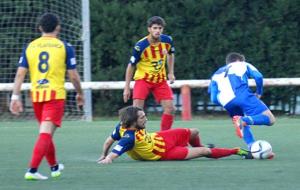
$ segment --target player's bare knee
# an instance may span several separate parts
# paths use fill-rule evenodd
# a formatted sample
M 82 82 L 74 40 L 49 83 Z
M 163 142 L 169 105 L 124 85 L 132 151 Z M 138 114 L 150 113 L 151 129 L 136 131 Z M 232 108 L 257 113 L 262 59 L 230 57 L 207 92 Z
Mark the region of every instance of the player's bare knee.
M 199 130 L 195 128 L 191 128 L 190 130 L 191 132 L 191 136 L 194 136 L 192 137 L 197 136 L 199 135 Z
M 269 116 L 270 122 L 269 126 L 275 125 L 274 124 L 276 120 L 274 116 L 272 115 L 270 118 Z
M 173 106 L 167 106 L 164 108 L 164 112 L 171 115 L 172 114 L 174 114 L 176 110 L 176 107 L 172 105 Z

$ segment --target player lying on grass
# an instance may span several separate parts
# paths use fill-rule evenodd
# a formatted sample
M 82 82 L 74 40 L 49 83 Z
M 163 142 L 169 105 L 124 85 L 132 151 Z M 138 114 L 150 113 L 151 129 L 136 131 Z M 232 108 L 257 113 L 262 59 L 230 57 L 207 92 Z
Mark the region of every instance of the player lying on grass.
M 248 151 L 238 148 L 229 149 L 227 148 L 210 148 L 204 147 L 201 143 L 198 130 L 196 129 L 180 128 L 156 132 L 154 133 L 149 133 L 145 130 L 147 118 L 143 110 L 137 107 L 131 106 L 123 108 L 119 111 L 120 123 L 116 127 L 111 136 L 107 138 L 103 145 L 102 153 L 97 163 L 106 164 L 110 164 L 114 160 L 126 152 L 132 159 L 137 160 L 186 160 L 201 157 L 217 158 L 226 157 L 232 155 L 238 155 L 244 157 L 249 155 Z M 110 148 L 115 141 L 119 141 L 109 154 L 108 153 Z

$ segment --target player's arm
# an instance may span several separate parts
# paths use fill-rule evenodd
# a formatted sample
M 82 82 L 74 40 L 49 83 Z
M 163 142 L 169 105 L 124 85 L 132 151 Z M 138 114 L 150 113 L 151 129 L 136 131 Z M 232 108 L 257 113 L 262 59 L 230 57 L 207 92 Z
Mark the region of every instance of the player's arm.
M 169 79 L 171 84 L 174 83 L 175 79 L 174 71 L 175 55 L 176 54 L 172 53 L 167 55 L 168 72 L 168 79 Z
M 208 89 L 208 93 L 210 93 L 210 98 L 212 103 L 213 102 L 215 104 L 219 105 L 219 102 L 217 97 L 218 93 L 218 87 L 216 82 L 212 80 L 210 84 Z
M 67 70 L 68 76 L 75 89 L 77 93 L 76 97 L 77 105 L 81 109 L 84 104 L 84 99 L 83 90 L 82 92 L 80 77 L 77 71 L 76 66 L 76 62 L 75 53 L 73 48 L 71 44 L 64 42 L 66 50 L 66 60 Z
M 19 113 L 23 111 L 23 107 L 22 102 L 20 96 L 21 92 L 21 86 L 23 82 L 29 67 L 26 56 L 26 48 L 28 47 L 25 47 L 22 52 L 22 54 L 19 61 L 19 67 L 18 67 L 14 82 L 13 92 L 12 93 L 10 105 L 10 110 L 12 114 L 19 115 Z
M 15 77 L 13 90 L 11 98 L 10 106 L 10 110 L 12 114 L 17 115 L 21 114 L 19 113 L 22 112 L 23 112 L 23 107 L 22 102 L 20 98 L 20 96 L 21 86 L 23 82 L 25 77 L 28 70 L 27 68 L 23 67 L 19 67 L 17 70 L 16 76 Z
M 134 147 L 134 132 L 132 133 L 123 134 L 125 135 L 121 138 L 120 139 L 118 143 L 106 157 L 98 162 L 98 163 L 103 164 L 108 164 L 112 163 L 112 161 L 120 156 L 124 153 L 130 150 Z M 112 146 L 112 141 L 108 139 L 108 145 Z M 111 137 L 113 139 L 115 138 L 114 133 L 113 133 Z M 108 149 L 104 149 L 103 152 L 108 151 Z M 116 134 L 119 135 L 119 133 Z
M 135 70 L 135 66 L 133 64 L 129 63 L 127 66 L 125 77 L 125 85 L 123 93 L 123 99 L 125 103 L 129 100 L 131 95 L 130 88 L 130 83 L 133 76 Z
M 174 71 L 175 59 L 175 48 L 173 42 L 173 40 L 170 36 L 170 43 L 171 47 L 169 51 L 167 56 L 168 72 L 168 79 L 169 79 L 171 84 L 174 83 L 175 79 Z
M 247 73 L 248 77 L 250 77 L 254 79 L 256 84 L 256 91 L 255 93 L 258 98 L 260 98 L 262 96 L 263 92 L 263 75 L 252 65 L 248 63 L 247 64 Z
M 131 95 L 130 88 L 130 83 L 133 77 L 134 72 L 136 68 L 136 65 L 139 61 L 141 57 L 141 50 L 142 52 L 140 45 L 137 43 L 133 49 L 132 54 L 132 56 L 131 56 L 128 64 L 126 69 L 125 78 L 125 85 L 123 93 L 123 99 L 125 103 L 129 100 Z
M 83 91 L 81 85 L 80 77 L 76 69 L 71 69 L 73 70 L 68 70 L 68 76 L 75 89 L 77 93 L 76 96 L 77 106 L 82 107 L 84 104 L 84 98 Z
M 105 160 L 108 155 L 109 150 L 111 146 L 112 146 L 115 141 L 110 135 L 105 141 L 102 148 L 102 152 L 98 160 L 96 161 L 100 163 L 101 161 Z M 116 158 L 118 158 L 114 156 L 116 155 L 110 155 L 108 160 L 107 158 L 107 161 L 112 160 Z

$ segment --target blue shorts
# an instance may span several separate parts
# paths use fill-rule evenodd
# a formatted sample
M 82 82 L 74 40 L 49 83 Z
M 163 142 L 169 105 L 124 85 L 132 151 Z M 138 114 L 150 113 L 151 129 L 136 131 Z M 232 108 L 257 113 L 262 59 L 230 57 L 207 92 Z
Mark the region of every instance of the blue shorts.
M 229 112 L 229 114 L 232 118 L 235 114 L 236 115 L 245 116 L 243 115 L 251 116 L 260 114 L 269 109 L 268 108 L 260 99 L 258 99 L 253 93 L 247 92 L 243 92 L 245 93 L 240 94 L 232 100 L 227 104 L 223 107 Z

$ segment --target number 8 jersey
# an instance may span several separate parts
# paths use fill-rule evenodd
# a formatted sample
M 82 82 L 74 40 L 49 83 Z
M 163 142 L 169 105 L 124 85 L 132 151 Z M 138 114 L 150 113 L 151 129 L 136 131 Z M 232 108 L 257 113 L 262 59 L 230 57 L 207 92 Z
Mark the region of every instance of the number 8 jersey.
M 19 66 L 29 69 L 30 73 L 31 88 L 32 100 L 34 102 L 43 102 L 51 100 L 60 99 L 66 99 L 66 92 L 64 87 L 66 70 L 75 69 L 76 67 L 76 61 L 74 51 L 71 45 L 56 38 L 52 37 L 41 37 L 29 43 L 29 44 L 23 51 L 19 61 Z

